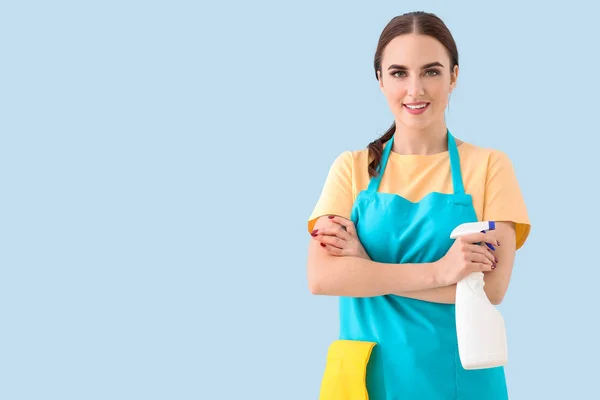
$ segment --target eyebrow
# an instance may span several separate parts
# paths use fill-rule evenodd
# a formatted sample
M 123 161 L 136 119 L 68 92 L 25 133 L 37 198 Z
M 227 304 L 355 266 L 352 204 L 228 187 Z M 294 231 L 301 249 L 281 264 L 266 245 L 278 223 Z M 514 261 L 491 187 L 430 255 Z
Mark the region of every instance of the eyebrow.
M 437 62 L 434 62 L 423 65 L 421 68 L 424 69 L 430 68 L 435 66 L 444 67 L 441 63 Z M 393 64 L 388 67 L 388 70 L 393 69 L 406 70 L 409 69 L 405 66 L 396 64 Z

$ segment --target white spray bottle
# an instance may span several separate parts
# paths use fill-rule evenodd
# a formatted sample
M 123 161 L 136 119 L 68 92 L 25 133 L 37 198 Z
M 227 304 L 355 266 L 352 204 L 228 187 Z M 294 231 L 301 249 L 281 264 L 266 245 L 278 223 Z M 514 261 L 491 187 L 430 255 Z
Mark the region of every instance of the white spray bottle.
M 469 275 L 457 283 L 455 307 L 459 355 L 463 369 L 481 369 L 502 366 L 507 363 L 507 344 L 504 320 L 501 314 L 489 300 L 484 290 L 484 272 L 476 272 Z M 484 221 L 461 224 L 452 231 L 450 238 L 455 239 L 461 236 L 495 229 L 495 221 Z

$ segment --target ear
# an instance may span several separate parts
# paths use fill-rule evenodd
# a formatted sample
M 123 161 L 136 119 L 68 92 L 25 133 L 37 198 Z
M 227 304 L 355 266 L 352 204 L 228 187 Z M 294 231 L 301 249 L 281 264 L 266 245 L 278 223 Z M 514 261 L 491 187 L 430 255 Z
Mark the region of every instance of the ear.
M 452 92 L 456 86 L 458 77 L 459 69 L 457 65 L 455 65 L 453 71 L 452 75 L 451 73 L 450 92 Z

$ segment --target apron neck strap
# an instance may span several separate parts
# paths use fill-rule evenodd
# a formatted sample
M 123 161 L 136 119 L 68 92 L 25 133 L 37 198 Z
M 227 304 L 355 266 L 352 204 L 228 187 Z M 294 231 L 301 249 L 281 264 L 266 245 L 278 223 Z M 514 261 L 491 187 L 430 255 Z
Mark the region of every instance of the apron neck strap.
M 393 144 L 395 133 L 386 144 L 382 155 L 380 164 L 377 170 L 379 174 L 375 177 L 371 177 L 368 187 L 368 192 L 375 193 L 379 190 L 380 183 L 383 175 L 385 171 L 386 167 Z
M 460 159 L 456 143 L 454 138 L 448 129 L 447 133 L 448 143 L 448 147 L 450 162 L 452 180 L 453 184 L 454 194 L 465 194 L 464 189 L 460 164 Z M 379 189 L 380 183 L 386 168 L 390 153 L 393 146 L 394 134 L 389 141 L 385 145 L 379 167 L 377 170 L 379 172 L 378 176 L 371 178 L 367 190 L 370 192 L 377 192 Z
M 465 194 L 463 183 L 460 163 L 460 159 L 458 151 L 454 137 L 451 134 L 449 130 L 447 132 L 448 142 L 448 146 L 450 161 L 452 180 L 453 184 L 454 194 Z

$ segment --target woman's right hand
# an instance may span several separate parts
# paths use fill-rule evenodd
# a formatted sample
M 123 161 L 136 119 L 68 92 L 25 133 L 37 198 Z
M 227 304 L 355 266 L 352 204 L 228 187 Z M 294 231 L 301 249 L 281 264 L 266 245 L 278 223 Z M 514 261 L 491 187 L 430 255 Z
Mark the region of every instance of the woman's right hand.
M 455 241 L 444 257 L 435 262 L 438 281 L 441 286 L 448 286 L 456 283 L 473 272 L 479 272 L 492 271 L 495 267 L 498 261 L 490 248 L 485 244 L 487 243 L 493 246 L 500 246 L 492 230 L 485 233 L 476 233 L 459 237 Z

